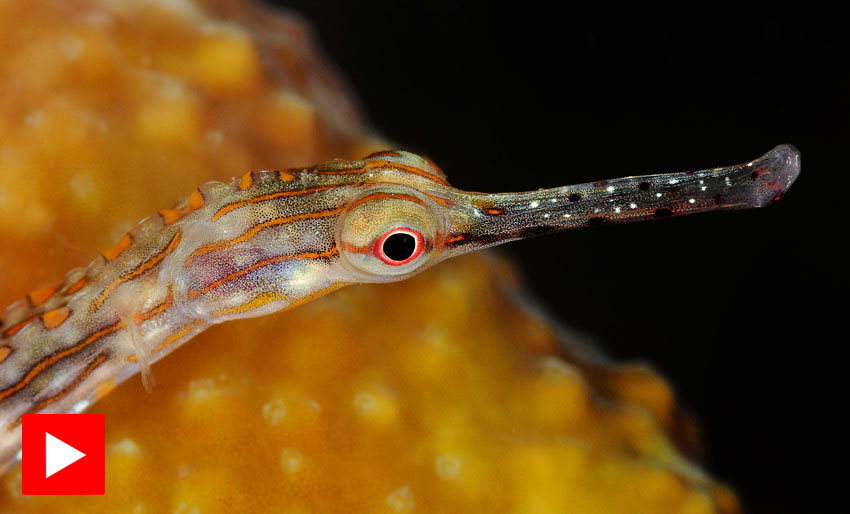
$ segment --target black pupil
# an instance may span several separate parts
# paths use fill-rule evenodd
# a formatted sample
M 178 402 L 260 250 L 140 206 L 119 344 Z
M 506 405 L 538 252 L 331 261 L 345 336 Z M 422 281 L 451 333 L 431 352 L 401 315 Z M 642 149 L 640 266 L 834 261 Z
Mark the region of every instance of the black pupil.
M 400 232 L 391 235 L 384 240 L 383 245 L 383 252 L 388 258 L 394 261 L 404 261 L 412 256 L 416 248 L 416 239 L 411 234 Z

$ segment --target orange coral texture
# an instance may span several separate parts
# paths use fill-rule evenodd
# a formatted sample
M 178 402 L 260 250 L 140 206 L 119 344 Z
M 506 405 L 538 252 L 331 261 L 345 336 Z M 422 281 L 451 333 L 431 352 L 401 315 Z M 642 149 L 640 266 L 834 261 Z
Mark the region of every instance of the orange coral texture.
M 646 368 L 613 366 L 558 339 L 555 329 L 522 307 L 510 268 L 491 256 L 481 255 L 452 260 L 411 280 L 393 285 L 350 287 L 287 313 L 213 327 L 153 367 L 158 386 L 148 395 L 134 378 L 90 409 L 107 415 L 107 494 L 101 497 L 22 497 L 19 467 L 1 478 L 0 512 L 254 513 L 259 512 L 375 512 L 660 513 L 695 514 L 739 512 L 734 496 L 682 457 L 673 440 L 693 446 L 693 427 L 676 409 L 670 387 Z M 308 164 L 334 157 L 358 158 L 382 145 L 360 123 L 356 108 L 322 61 L 303 26 L 282 14 L 241 3 L 80 0 L 0 2 L 0 303 L 6 304 L 40 284 L 58 282 L 69 267 L 83 265 L 113 243 L 136 222 L 208 180 L 224 180 L 248 170 Z

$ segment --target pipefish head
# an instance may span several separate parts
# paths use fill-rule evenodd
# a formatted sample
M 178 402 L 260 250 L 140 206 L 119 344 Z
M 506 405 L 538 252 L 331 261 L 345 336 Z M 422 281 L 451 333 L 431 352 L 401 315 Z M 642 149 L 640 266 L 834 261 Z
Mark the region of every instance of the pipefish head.
M 636 176 L 528 192 L 492 194 L 462 191 L 449 185 L 443 173 L 427 158 L 403 151 L 383 152 L 367 157 L 364 168 L 379 178 L 351 200 L 339 221 L 336 238 L 343 266 L 360 282 L 379 282 L 400 280 L 452 256 L 536 235 L 607 223 L 619 223 L 719 210 L 735 210 L 766 206 L 782 197 L 800 173 L 800 153 L 791 145 L 781 145 L 759 158 L 739 165 L 694 171 Z

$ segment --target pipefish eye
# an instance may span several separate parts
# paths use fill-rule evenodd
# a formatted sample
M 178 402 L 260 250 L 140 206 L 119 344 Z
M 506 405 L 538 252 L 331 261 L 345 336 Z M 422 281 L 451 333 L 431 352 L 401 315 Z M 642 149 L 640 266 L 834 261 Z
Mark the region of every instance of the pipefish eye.
M 405 264 L 416 258 L 424 249 L 424 238 L 420 232 L 406 228 L 401 228 L 389 231 L 380 238 L 375 246 L 374 252 L 381 260 L 390 265 L 397 266 Z
M 429 199 L 408 188 L 400 187 L 368 192 L 351 203 L 341 218 L 337 234 L 339 252 L 345 263 L 358 272 L 367 275 L 366 279 L 378 281 L 391 280 L 421 269 L 432 258 L 443 223 L 441 215 Z

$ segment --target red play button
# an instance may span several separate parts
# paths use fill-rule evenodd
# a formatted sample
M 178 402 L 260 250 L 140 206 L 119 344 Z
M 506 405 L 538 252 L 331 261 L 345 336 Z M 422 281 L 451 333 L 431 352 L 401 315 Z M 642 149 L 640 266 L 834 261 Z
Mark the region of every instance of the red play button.
M 103 414 L 30 414 L 23 416 L 22 425 L 22 492 L 26 495 L 67 494 L 105 494 L 104 419 Z

